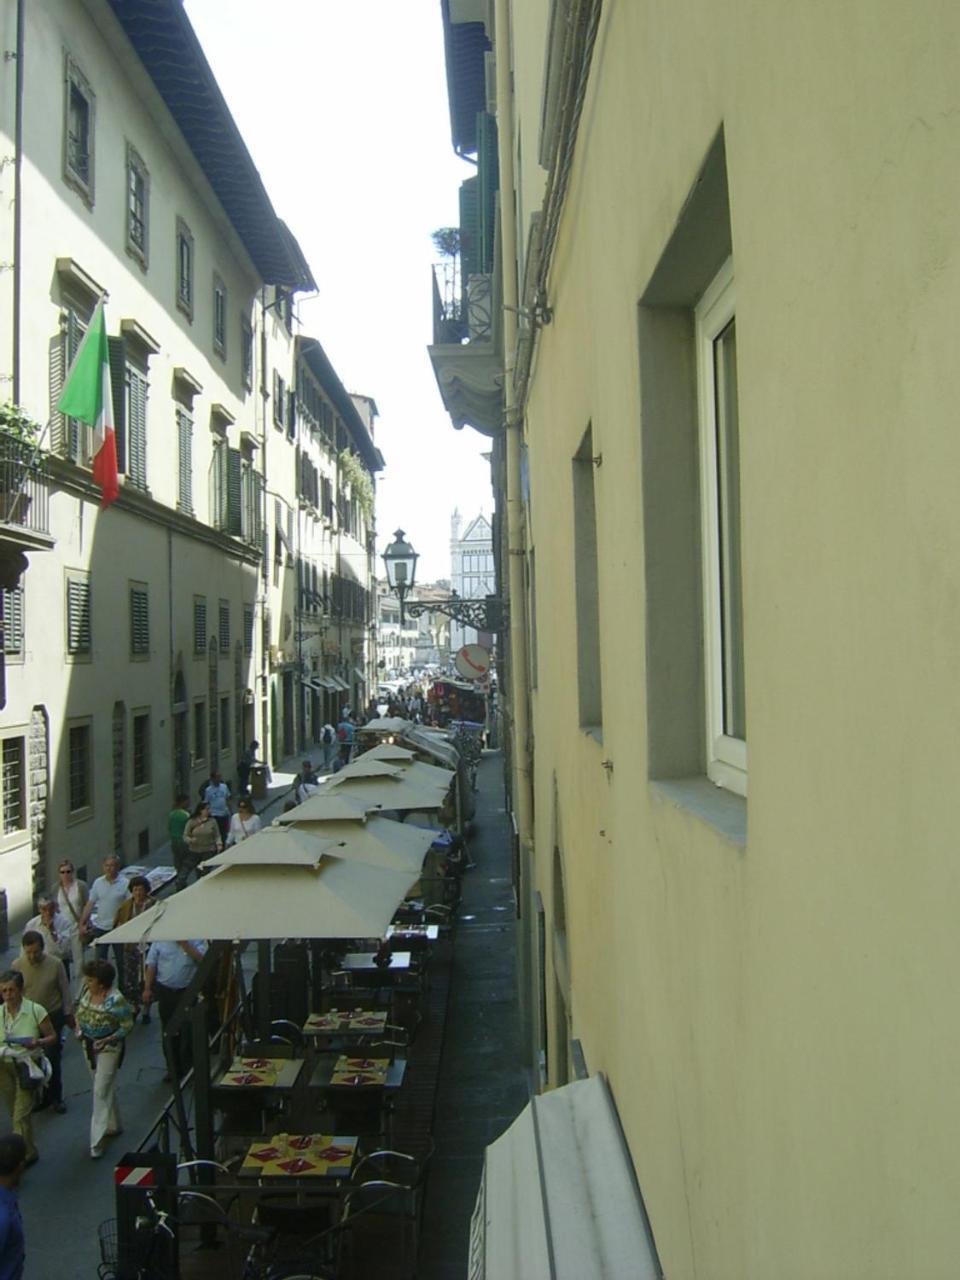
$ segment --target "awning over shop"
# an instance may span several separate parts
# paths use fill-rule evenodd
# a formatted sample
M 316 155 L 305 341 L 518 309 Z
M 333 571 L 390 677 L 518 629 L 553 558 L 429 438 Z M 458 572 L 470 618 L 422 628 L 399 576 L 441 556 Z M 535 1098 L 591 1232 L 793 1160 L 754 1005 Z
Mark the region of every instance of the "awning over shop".
M 360 684 L 367 684 L 367 679 L 363 672 L 359 668 L 355 668 L 353 673 L 355 677 Z
M 469 1280 L 624 1280 L 660 1280 L 662 1273 L 633 1168 L 609 1091 L 603 1076 L 594 1076 L 534 1098 L 506 1132 L 486 1149 L 483 1174 L 471 1225 Z
M 348 692 L 350 687 L 340 676 L 332 676 L 328 678 L 331 682 L 331 686 L 334 690 Z

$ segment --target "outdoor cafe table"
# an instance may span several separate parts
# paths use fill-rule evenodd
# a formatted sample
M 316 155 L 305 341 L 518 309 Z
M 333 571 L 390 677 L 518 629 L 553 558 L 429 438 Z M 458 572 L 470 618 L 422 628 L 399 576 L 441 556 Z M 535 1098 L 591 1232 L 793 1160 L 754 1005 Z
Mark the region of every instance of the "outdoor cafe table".
M 358 1008 L 353 1010 L 332 1010 L 325 1013 L 312 1013 L 302 1028 L 304 1035 L 315 1037 L 348 1037 L 355 1038 L 363 1036 L 380 1035 L 384 1033 L 387 1020 L 387 1012 Z
M 303 1066 L 303 1059 L 240 1056 L 234 1059 L 233 1063 L 214 1083 L 214 1088 L 241 1091 L 267 1089 L 292 1090 Z
M 429 942 L 437 942 L 439 935 L 439 924 L 412 924 L 396 924 L 388 926 L 385 936 L 388 940 L 396 938 L 402 941 L 413 941 L 424 939 Z
M 239 1170 L 240 1176 L 246 1177 L 292 1179 L 349 1179 L 356 1155 L 358 1140 L 357 1136 L 341 1136 L 280 1133 L 265 1139 L 261 1138 L 252 1143 Z
M 392 1063 L 386 1058 L 366 1058 L 350 1055 L 327 1055 L 320 1056 L 309 1081 L 311 1087 L 358 1089 L 369 1087 L 381 1088 L 388 1092 L 396 1091 L 401 1087 L 406 1069 L 406 1058 L 396 1058 Z
M 390 966 L 377 966 L 374 962 L 375 953 L 371 952 L 346 954 L 342 962 L 342 968 L 348 971 L 355 972 L 376 973 L 386 975 L 396 971 L 409 970 L 411 963 L 411 951 L 398 951 L 392 953 Z

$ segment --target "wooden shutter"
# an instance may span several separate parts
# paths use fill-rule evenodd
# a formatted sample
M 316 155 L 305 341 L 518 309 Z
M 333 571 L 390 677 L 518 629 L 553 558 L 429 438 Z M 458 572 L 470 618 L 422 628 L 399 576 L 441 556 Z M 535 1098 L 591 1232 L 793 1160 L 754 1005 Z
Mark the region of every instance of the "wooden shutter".
M 65 338 L 64 385 L 69 374 L 70 368 L 79 348 L 86 327 L 74 307 L 70 306 L 67 312 L 67 320 Z M 84 462 L 87 451 L 87 426 L 74 418 L 66 418 L 65 440 L 66 456 L 76 462 Z
M 108 348 L 118 469 L 121 474 L 127 474 L 126 414 L 125 412 L 127 388 L 125 343 L 123 337 L 108 337 Z
M 461 276 L 464 289 L 469 276 L 480 272 L 480 257 L 479 178 L 475 175 L 461 183 L 459 195 L 460 213 L 460 234 Z
M 225 488 L 226 498 L 225 521 L 224 528 L 228 533 L 239 536 L 243 533 L 242 502 L 242 482 L 243 460 L 239 450 L 230 448 L 226 450 L 226 483 Z
M 221 600 L 219 604 L 219 647 L 221 651 L 228 651 L 230 646 L 230 609 L 229 602 Z
M 126 415 L 127 476 L 130 482 L 140 489 L 147 489 L 147 470 L 146 455 L 147 441 L 146 418 L 148 387 L 147 380 L 128 363 L 126 373 L 127 386 Z
M 199 653 L 206 652 L 207 644 L 206 599 L 197 597 L 194 601 L 193 629 L 194 633 L 194 652 Z
M 130 605 L 131 653 L 140 655 L 149 653 L 149 602 L 147 588 L 139 587 L 130 587 Z
M 67 647 L 69 653 L 85 653 L 91 650 L 91 607 L 90 584 L 88 580 L 75 578 L 67 578 Z
M 499 186 L 499 176 L 497 146 L 497 128 L 495 118 L 486 112 L 480 112 L 477 117 L 478 206 L 479 232 L 478 255 L 478 271 L 487 275 L 493 271 L 496 205 L 496 197 Z
M 192 419 L 183 409 L 177 408 L 178 450 L 178 496 L 180 509 L 191 514 L 193 510 L 192 491 Z
M 23 590 L 21 586 L 14 589 L 4 589 L 2 606 L 3 610 L 3 653 L 10 657 L 22 655 L 24 643 L 23 620 Z

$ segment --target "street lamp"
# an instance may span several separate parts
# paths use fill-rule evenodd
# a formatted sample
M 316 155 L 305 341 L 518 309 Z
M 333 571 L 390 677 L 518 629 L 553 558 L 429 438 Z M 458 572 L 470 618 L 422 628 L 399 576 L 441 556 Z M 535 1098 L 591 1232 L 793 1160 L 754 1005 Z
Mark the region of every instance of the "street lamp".
M 405 622 L 404 603 L 406 594 L 414 585 L 418 555 L 410 544 L 405 541 L 405 532 L 399 528 L 395 533 L 393 542 L 388 545 L 382 555 L 389 588 L 396 593 L 400 604 L 400 625 L 402 630 Z

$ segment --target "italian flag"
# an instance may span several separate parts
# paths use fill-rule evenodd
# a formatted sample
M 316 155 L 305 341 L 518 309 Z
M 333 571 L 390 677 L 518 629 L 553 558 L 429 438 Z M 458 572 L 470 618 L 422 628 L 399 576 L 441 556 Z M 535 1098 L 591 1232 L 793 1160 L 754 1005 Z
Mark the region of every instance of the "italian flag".
M 102 493 L 101 507 L 105 508 L 119 496 L 119 485 L 112 389 L 103 299 L 100 300 L 68 373 L 65 387 L 57 406 L 59 411 L 93 427 L 93 451 L 92 474 Z

